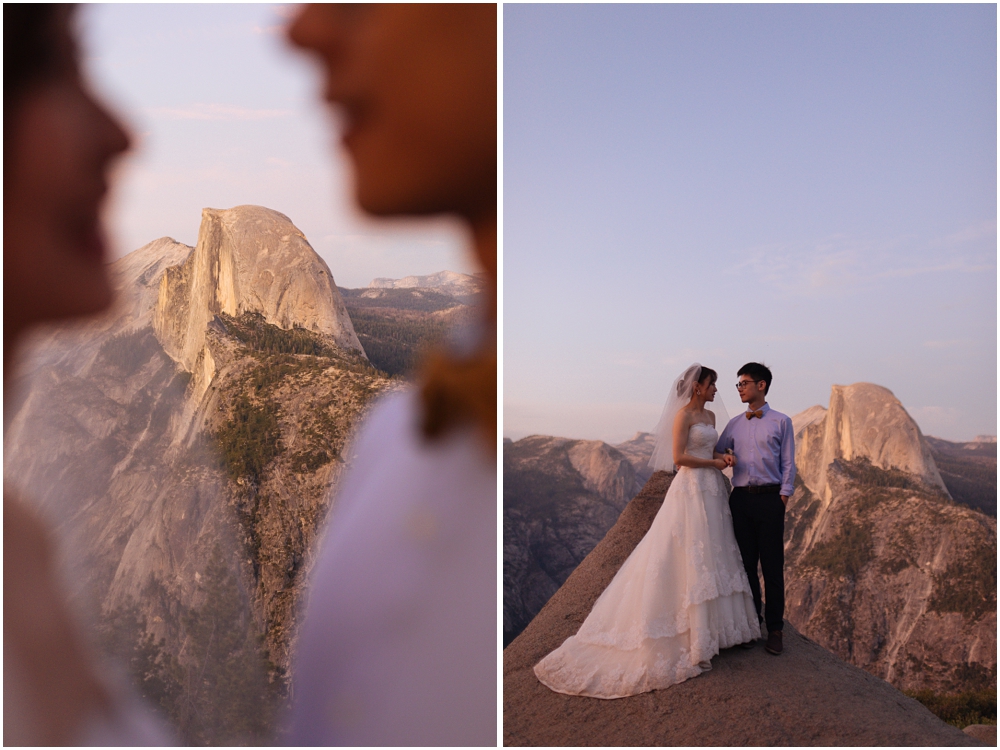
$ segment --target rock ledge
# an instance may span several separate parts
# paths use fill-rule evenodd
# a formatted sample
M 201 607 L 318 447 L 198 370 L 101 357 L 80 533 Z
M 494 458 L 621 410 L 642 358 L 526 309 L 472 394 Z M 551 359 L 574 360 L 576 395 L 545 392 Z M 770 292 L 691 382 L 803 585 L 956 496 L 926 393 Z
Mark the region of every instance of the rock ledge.
M 610 745 L 773 745 L 828 746 L 832 745 L 979 746 L 977 739 L 939 720 L 926 708 L 882 680 L 844 662 L 786 624 L 784 655 L 771 657 L 761 646 L 753 650 L 729 649 L 714 658 L 712 671 L 668 689 L 612 701 L 559 695 L 542 686 L 534 676 L 532 665 L 577 630 L 595 601 L 650 526 L 672 477 L 658 471 L 625 509 L 616 524 L 527 627 L 504 651 L 504 745 Z

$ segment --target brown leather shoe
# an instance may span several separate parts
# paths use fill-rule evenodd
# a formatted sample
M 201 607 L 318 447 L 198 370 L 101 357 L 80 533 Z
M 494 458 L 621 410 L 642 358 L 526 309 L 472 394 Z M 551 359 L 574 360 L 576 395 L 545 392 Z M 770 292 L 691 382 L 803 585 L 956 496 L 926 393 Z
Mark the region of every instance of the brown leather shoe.
M 774 655 L 780 655 L 783 649 L 782 642 L 782 631 L 770 631 L 765 646 L 766 651 Z

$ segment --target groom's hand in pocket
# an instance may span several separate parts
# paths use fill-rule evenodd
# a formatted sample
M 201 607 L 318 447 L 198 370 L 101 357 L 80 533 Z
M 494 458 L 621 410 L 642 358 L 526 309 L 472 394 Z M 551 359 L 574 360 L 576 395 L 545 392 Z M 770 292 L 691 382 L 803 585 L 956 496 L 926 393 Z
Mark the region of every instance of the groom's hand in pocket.
M 783 506 L 787 508 L 787 503 L 789 499 L 789 496 L 780 496 L 780 498 L 783 504 Z

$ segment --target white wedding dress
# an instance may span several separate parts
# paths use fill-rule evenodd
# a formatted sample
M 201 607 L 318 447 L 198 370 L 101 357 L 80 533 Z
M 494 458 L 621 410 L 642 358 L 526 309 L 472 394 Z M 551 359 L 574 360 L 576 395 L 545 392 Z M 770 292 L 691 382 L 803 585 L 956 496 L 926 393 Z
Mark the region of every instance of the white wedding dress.
M 597 601 L 579 631 L 536 665 L 534 671 L 541 683 L 560 693 L 610 699 L 634 695 L 680 683 L 711 668 L 710 659 L 723 649 L 761 637 L 759 623 L 733 530 L 727 490 L 721 472 L 714 468 L 680 467 L 651 526 Z M 719 435 L 710 424 L 695 424 L 690 428 L 686 454 L 711 459 Z

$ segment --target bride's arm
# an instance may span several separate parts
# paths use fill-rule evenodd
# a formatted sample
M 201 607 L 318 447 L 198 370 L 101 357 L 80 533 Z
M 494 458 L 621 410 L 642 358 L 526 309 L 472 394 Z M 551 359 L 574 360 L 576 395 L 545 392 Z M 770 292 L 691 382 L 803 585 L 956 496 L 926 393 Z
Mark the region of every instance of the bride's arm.
M 729 467 L 735 466 L 736 462 L 736 458 L 732 451 L 731 445 L 725 449 L 725 452 L 719 452 L 718 447 L 727 443 L 731 444 L 732 442 L 729 431 L 729 425 L 727 424 L 722 433 L 713 451 L 713 458 L 720 459 Z M 709 411 L 712 415 L 713 426 L 715 426 L 715 414 Z
M 673 458 L 675 466 L 684 466 L 692 468 L 715 468 L 722 470 L 727 464 L 721 459 L 705 459 L 692 456 L 686 453 L 688 434 L 691 424 L 690 413 L 682 409 L 676 415 L 673 427 Z

